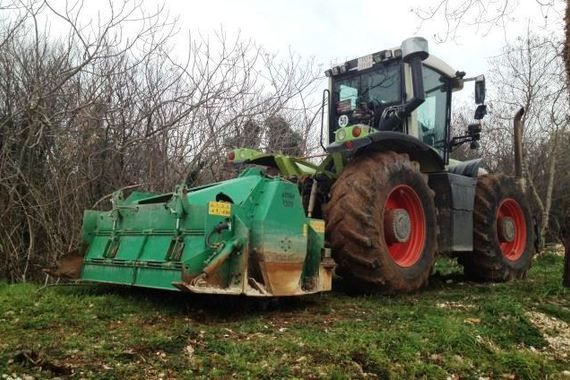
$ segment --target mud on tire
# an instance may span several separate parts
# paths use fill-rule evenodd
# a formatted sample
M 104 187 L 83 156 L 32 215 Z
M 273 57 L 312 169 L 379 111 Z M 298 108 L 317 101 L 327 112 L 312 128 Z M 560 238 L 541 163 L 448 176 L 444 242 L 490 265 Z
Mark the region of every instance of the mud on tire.
M 525 277 L 530 266 L 535 252 L 534 245 L 534 233 L 533 222 L 529 204 L 525 195 L 513 178 L 503 175 L 487 175 L 479 178 L 477 184 L 474 208 L 474 230 L 473 253 L 461 256 L 458 261 L 463 265 L 466 276 L 476 281 L 506 281 Z M 515 229 L 507 234 L 514 236 L 505 239 L 500 220 L 506 216 L 514 221 Z
M 419 171 L 419 163 L 409 161 L 408 155 L 391 152 L 381 152 L 358 157 L 349 163 L 331 189 L 331 197 L 325 208 L 326 228 L 326 236 L 338 266 L 337 271 L 351 286 L 361 291 L 391 293 L 411 291 L 421 288 L 427 283 L 435 257 L 437 226 L 433 192 L 427 185 L 427 177 Z M 384 227 L 384 210 L 392 196 L 392 189 L 406 188 L 417 201 L 420 209 L 416 214 L 412 206 L 409 217 L 414 227 L 413 220 L 423 220 L 421 233 L 415 238 L 422 240 L 417 244 L 416 257 L 407 259 L 403 257 L 398 261 L 404 264 L 399 265 L 389 248 Z M 414 238 L 414 228 L 412 228 L 410 238 Z

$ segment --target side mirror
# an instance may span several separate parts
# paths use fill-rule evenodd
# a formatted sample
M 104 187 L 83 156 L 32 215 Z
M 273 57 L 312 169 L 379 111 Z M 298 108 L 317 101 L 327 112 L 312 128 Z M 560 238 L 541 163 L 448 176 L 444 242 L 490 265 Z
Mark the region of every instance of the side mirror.
M 486 89 L 485 76 L 481 75 L 476 78 L 475 83 L 475 103 L 478 104 L 484 104 L 485 99 Z
M 478 105 L 475 111 L 474 119 L 477 120 L 481 120 L 487 113 L 487 106 L 483 104 L 479 104 L 481 105 Z

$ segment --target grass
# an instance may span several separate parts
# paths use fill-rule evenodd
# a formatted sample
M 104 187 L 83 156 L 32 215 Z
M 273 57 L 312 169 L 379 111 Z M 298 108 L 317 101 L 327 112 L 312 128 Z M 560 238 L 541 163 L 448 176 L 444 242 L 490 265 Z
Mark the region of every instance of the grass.
M 143 378 L 331 378 L 467 378 L 520 378 L 524 379 L 563 378 L 570 365 L 570 353 L 553 349 L 528 314 L 530 310 L 570 324 L 570 292 L 561 286 L 562 258 L 548 254 L 535 263 L 527 280 L 505 284 L 483 285 L 465 282 L 455 261 L 440 259 L 428 288 L 418 293 L 393 297 L 369 296 L 351 296 L 342 291 L 342 282 L 335 283 L 336 291 L 322 295 L 263 302 L 241 298 L 227 298 L 195 296 L 138 289 L 90 285 L 53 287 L 39 290 L 35 284 L 0 285 L 0 372 L 6 378 L 32 376 L 36 378 L 60 377 L 106 379 Z

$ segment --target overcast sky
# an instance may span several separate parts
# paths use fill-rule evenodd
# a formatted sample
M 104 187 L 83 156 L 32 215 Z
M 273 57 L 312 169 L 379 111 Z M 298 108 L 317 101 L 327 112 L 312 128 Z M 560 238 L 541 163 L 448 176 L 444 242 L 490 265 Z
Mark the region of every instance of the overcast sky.
M 498 55 L 506 42 L 526 33 L 527 28 L 539 33 L 563 33 L 562 18 L 565 0 L 488 0 L 482 1 L 491 9 L 506 2 L 510 3 L 506 28 L 498 27 L 480 30 L 466 27 L 459 30 L 457 38 L 437 44 L 433 35 L 445 33 L 445 23 L 441 17 L 423 23 L 412 10 L 436 4 L 442 0 L 209 0 L 144 0 L 142 4 L 150 13 L 156 8 L 156 4 L 163 4 L 170 16 L 179 18 L 180 33 L 177 37 L 185 50 L 186 46 L 187 31 L 207 34 L 222 28 L 230 37 L 239 33 L 245 40 L 250 38 L 270 51 L 286 54 L 289 49 L 302 57 L 309 58 L 314 57 L 316 62 L 323 65 L 323 70 L 335 64 L 387 48 L 399 46 L 403 39 L 416 35 L 428 38 L 431 53 L 444 60 L 456 70 L 466 71 L 469 77 L 487 72 L 489 58 Z M 109 10 L 106 2 L 85 1 L 83 17 L 97 19 L 97 12 Z M 66 0 L 53 0 L 49 2 L 61 11 L 65 8 Z M 466 0 L 448 0 L 450 4 L 465 4 Z M 539 3 L 554 3 L 556 7 L 541 7 Z M 118 7 L 122 0 L 112 0 Z
M 242 39 L 251 39 L 268 50 L 287 55 L 289 50 L 304 58 L 314 58 L 323 71 L 332 65 L 387 48 L 399 46 L 403 39 L 416 35 L 428 38 L 431 53 L 444 60 L 456 70 L 465 71 L 469 77 L 488 72 L 488 58 L 498 55 L 506 42 L 526 33 L 527 28 L 538 33 L 552 33 L 563 35 L 562 13 L 566 0 L 488 0 L 482 2 L 493 8 L 506 1 L 510 4 L 506 28 L 496 27 L 477 31 L 474 27 L 466 27 L 459 30 L 457 38 L 441 43 L 435 42 L 434 35 L 445 33 L 444 19 L 440 17 L 423 23 L 412 10 L 435 4 L 442 0 L 206 0 L 164 0 L 167 12 L 173 17 L 178 17 L 180 32 L 177 38 L 182 55 L 187 46 L 187 31 L 206 35 L 222 28 L 230 38 L 240 32 Z M 83 18 L 96 17 L 98 12 L 107 10 L 106 2 L 85 2 Z M 159 4 L 163 4 L 163 0 L 143 0 L 143 6 L 150 12 Z M 50 3 L 63 10 L 65 6 L 65 0 L 52 0 Z M 459 98 L 465 100 L 472 95 L 468 86 L 467 91 L 463 91 Z M 541 7 L 539 3 L 555 3 L 556 7 Z M 452 4 L 464 3 L 464 0 L 447 0 Z M 492 92 L 493 84 L 488 82 L 488 87 Z
M 325 69 L 330 65 L 390 47 L 399 46 L 402 40 L 413 35 L 419 35 L 427 38 L 430 44 L 430 52 L 447 61 L 454 69 L 465 71 L 470 76 L 486 73 L 488 65 L 488 58 L 499 54 L 506 40 L 525 33 L 527 28 L 540 32 L 545 28 L 562 33 L 560 15 L 551 10 L 541 8 L 536 0 L 509 0 L 513 5 L 510 9 L 507 28 L 494 28 L 490 33 L 476 32 L 475 28 L 460 30 L 458 38 L 439 44 L 434 42 L 434 34 L 446 31 L 442 18 L 422 23 L 412 10 L 420 5 L 433 4 L 437 0 L 401 0 L 397 1 L 373 0 L 350 1 L 346 0 L 289 0 L 285 1 L 251 0 L 246 1 L 226 0 L 191 1 L 171 0 L 166 3 L 172 15 L 179 15 L 182 28 L 205 33 L 222 26 L 230 35 L 240 32 L 243 37 L 250 37 L 270 50 L 285 52 L 289 49 L 304 57 L 314 57 Z M 545 10 L 549 18 L 545 24 Z

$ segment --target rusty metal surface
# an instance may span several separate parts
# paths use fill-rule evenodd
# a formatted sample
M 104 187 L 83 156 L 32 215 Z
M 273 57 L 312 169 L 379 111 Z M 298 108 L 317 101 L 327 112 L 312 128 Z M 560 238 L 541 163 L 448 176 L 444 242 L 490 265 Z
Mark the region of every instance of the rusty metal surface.
M 303 262 L 261 262 L 260 265 L 265 282 L 266 285 L 271 293 L 278 296 L 298 293 L 300 290 L 300 284 L 303 267 Z
M 53 277 L 63 278 L 70 279 L 79 279 L 81 275 L 81 270 L 83 262 L 83 256 L 76 254 L 69 254 L 71 255 L 64 256 L 58 260 L 56 262 L 55 266 L 48 268 L 44 268 L 43 272 Z
M 328 291 L 332 289 L 332 276 L 335 263 L 332 258 L 325 258 L 319 268 L 318 286 L 310 289 L 302 289 L 300 285 L 301 278 L 302 264 L 292 263 L 263 263 L 264 269 L 269 274 L 272 288 L 270 288 L 251 277 L 243 284 L 227 287 L 221 287 L 213 277 L 194 278 L 189 282 L 184 281 L 173 283 L 175 287 L 182 291 L 200 294 L 243 295 L 259 297 L 296 296 L 312 294 L 324 291 Z

